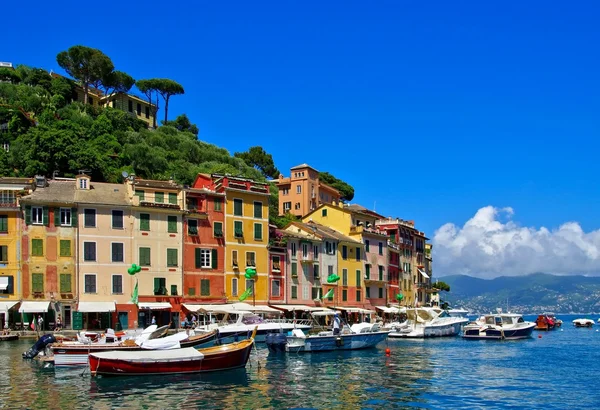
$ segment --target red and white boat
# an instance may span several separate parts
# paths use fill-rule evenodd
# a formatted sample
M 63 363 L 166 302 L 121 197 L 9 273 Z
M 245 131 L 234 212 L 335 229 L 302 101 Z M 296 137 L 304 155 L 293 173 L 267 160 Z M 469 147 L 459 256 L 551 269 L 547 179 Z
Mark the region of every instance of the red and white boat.
M 167 350 L 128 351 L 111 351 L 89 354 L 89 361 L 90 370 L 92 375 L 115 376 L 126 376 L 180 374 L 187 374 L 220 371 L 246 367 L 254 342 L 255 330 L 250 339 L 234 343 L 202 349 L 186 348 Z

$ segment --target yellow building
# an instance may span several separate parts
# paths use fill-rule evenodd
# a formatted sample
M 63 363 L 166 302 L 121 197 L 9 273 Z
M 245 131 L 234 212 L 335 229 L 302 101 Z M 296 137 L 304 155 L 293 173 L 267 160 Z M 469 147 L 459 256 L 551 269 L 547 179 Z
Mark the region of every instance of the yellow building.
M 269 188 L 267 184 L 248 179 L 219 175 L 212 175 L 212 185 L 206 187 L 220 193 L 225 193 L 225 292 L 229 302 L 237 302 L 242 294 L 249 288 L 253 288 L 253 295 L 248 297 L 246 301 L 250 303 L 254 302 L 264 304 L 268 302 L 269 290 L 268 286 L 269 262 L 268 243 L 269 239 Z M 245 277 L 246 272 L 256 271 L 256 275 L 251 280 Z
M 2 329 L 7 320 L 13 329 L 14 323 L 18 318 L 15 308 L 22 296 L 21 272 L 20 265 L 21 216 L 19 200 L 21 195 L 30 193 L 34 188 L 33 178 L 0 178 L 0 322 Z

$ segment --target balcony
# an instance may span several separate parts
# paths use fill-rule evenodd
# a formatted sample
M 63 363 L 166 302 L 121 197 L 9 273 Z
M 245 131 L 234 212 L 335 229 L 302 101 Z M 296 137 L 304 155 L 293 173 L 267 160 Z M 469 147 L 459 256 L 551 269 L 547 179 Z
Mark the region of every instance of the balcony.
M 143 207 L 155 208 L 168 209 L 175 209 L 179 210 L 180 206 L 177 204 L 164 203 L 160 203 L 144 201 L 140 201 L 140 206 Z
M 0 209 L 7 210 L 18 210 L 19 208 L 16 200 L 14 201 L 1 201 L 0 204 Z

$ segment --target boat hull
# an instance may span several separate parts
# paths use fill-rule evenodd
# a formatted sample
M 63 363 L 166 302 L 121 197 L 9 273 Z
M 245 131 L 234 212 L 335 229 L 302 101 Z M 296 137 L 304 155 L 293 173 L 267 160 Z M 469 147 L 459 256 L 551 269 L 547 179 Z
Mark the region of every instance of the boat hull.
M 462 325 L 467 322 L 466 318 L 464 321 L 459 321 L 452 323 L 436 325 L 418 325 L 415 327 L 408 325 L 405 331 L 392 331 L 389 335 L 390 338 L 420 338 L 443 337 L 452 337 L 456 336 L 460 333 Z
M 478 328 L 480 327 L 465 327 L 464 332 L 462 337 L 466 339 L 479 340 L 514 340 L 530 338 L 535 326 L 533 323 L 529 325 L 515 328 L 503 329 L 496 327 Z
M 224 328 L 218 328 L 218 333 L 217 337 L 218 343 L 227 344 L 249 339 L 251 336 L 255 325 L 248 325 L 247 328 L 241 327 L 231 327 L 230 329 Z M 265 343 L 268 334 L 277 333 L 284 333 L 286 334 L 294 329 L 294 325 L 279 327 L 263 327 L 262 329 L 260 324 L 255 337 L 255 343 Z M 304 325 L 295 327 L 306 332 L 312 327 Z
M 305 338 L 289 337 L 284 349 L 288 352 L 317 352 L 341 350 L 355 350 L 375 347 L 379 343 L 387 339 L 389 331 L 380 332 L 341 335 L 335 336 L 331 335 L 325 336 L 309 336 Z
M 181 374 L 188 374 L 221 371 L 245 367 L 249 358 L 253 344 L 252 339 L 229 345 L 217 346 L 205 349 L 198 349 L 204 356 L 178 360 L 158 360 L 151 362 L 138 362 L 129 360 L 101 358 L 91 353 L 89 359 L 90 370 L 92 375 L 115 376 L 127 376 Z

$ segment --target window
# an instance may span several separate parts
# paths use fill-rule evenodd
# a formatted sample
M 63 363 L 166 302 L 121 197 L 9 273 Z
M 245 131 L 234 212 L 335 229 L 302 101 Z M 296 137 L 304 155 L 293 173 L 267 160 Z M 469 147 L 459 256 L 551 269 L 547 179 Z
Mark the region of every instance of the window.
M 143 231 L 150 231 L 150 214 L 146 213 L 140 213 L 140 230 Z
M 31 255 L 34 256 L 43 256 L 43 240 L 41 239 L 32 239 L 32 244 Z
M 218 253 L 217 249 L 209 249 L 195 248 L 195 269 L 216 269 L 218 261 Z
M 345 261 L 346 260 L 348 255 L 346 254 L 348 253 L 347 250 L 347 246 L 345 245 L 343 246 L 342 247 L 342 257 Z
M 284 212 L 286 212 L 290 210 L 291 210 L 291 202 L 284 202 L 283 205 Z
M 301 185 L 297 185 L 296 192 L 297 190 L 297 194 L 300 194 L 302 191 L 302 187 Z
M 232 291 L 232 296 L 238 296 L 238 280 L 237 278 L 233 278 L 232 281 L 232 286 L 231 293 Z
M 174 267 L 178 266 L 178 249 L 174 248 L 176 249 L 167 249 L 167 266 L 170 267 Z
M 245 290 L 252 289 L 254 293 L 254 283 L 255 283 L 253 279 L 246 279 L 245 284 L 246 282 L 246 285 Z
M 342 268 L 342 285 L 344 286 L 348 286 L 348 270 L 344 268 L 343 270 Z
M 147 120 L 150 116 L 150 110 L 148 106 L 146 106 L 145 109 L 145 118 L 147 118 Z
M 322 209 L 322 217 L 327 217 L 327 209 Z
M 139 250 L 139 265 L 142 266 L 150 266 L 151 264 L 151 248 L 147 247 L 140 247 Z
M 112 278 L 112 294 L 123 294 L 123 286 L 122 275 L 113 275 Z
M 234 221 L 234 237 L 237 238 L 243 238 L 243 228 L 242 221 Z
M 69 257 L 72 255 L 71 250 L 71 241 L 69 240 L 60 240 L 59 247 L 60 245 L 59 254 L 62 257 Z
M 369 240 L 365 240 L 365 250 L 366 252 L 370 252 L 370 242 Z
M 347 291 L 348 290 L 344 289 L 342 291 L 342 301 L 346 301 L 348 300 Z
M 177 285 L 172 284 L 171 287 L 171 295 L 175 295 L 179 294 L 177 292 Z
M 141 190 L 135 190 L 135 191 L 134 195 L 138 197 L 140 202 L 141 202 L 145 200 L 145 191 Z
M 312 290 L 312 299 L 314 300 L 321 299 L 322 297 L 322 288 L 318 287 L 313 287 Z
M 370 287 L 366 287 L 365 292 L 366 290 L 365 295 L 366 298 L 371 298 L 370 289 L 371 289 Z
M 124 244 L 122 243 L 112 243 L 111 246 L 111 258 L 112 262 L 124 262 Z
M 361 286 L 361 272 L 360 270 L 356 270 L 356 286 L 359 287 Z
M 328 276 L 333 275 L 334 273 L 334 266 L 332 265 L 328 265 Z
M 255 252 L 246 252 L 246 266 L 251 267 L 256 267 L 255 254 Z
M 35 293 L 43 293 L 44 291 L 44 285 L 43 274 L 39 273 L 33 273 L 32 276 L 32 292 Z
M 166 280 L 165 278 L 154 278 L 154 294 L 157 295 L 167 295 Z
M 379 255 L 383 255 L 383 243 L 381 242 L 379 242 Z
M 314 278 L 315 280 L 319 279 L 319 265 L 313 265 L 313 270 Z
M 210 280 L 208 279 L 202 279 L 200 280 L 201 288 L 200 295 L 203 296 L 210 296 Z
M 164 192 L 155 192 L 155 203 L 164 203 Z
M 72 218 L 71 209 L 69 208 L 60 208 L 60 225 L 63 226 L 71 226 L 72 224 Z
M 331 242 L 325 242 L 326 249 L 326 253 L 329 255 L 334 255 L 335 253 L 335 243 Z
M 3 233 L 7 233 L 8 231 L 8 215 L 0 215 L 0 232 Z
M 84 227 L 88 228 L 92 228 L 96 227 L 96 210 L 94 209 L 85 209 L 84 212 Z
M 383 288 L 378 288 L 378 296 L 380 299 L 383 298 Z
M 63 293 L 68 293 L 72 292 L 72 281 L 71 279 L 72 275 L 70 274 L 60 274 L 60 292 Z
M 222 211 L 222 199 L 220 198 L 214 198 L 213 203 L 214 207 L 214 211 Z
M 302 245 L 302 257 L 305 258 L 308 256 L 308 244 L 304 243 Z
M 196 287 L 189 287 L 188 290 L 188 295 L 191 296 L 195 296 L 196 289 L 194 288 Z
M 302 288 L 302 296 L 305 300 L 309 299 L 310 291 L 308 284 L 304 284 Z
M 380 265 L 379 266 L 379 281 L 383 281 L 384 275 L 384 266 Z
M 7 263 L 8 261 L 8 246 L 6 245 L 2 245 L 4 246 L 0 246 L 0 263 Z
M 233 250 L 232 253 L 232 266 L 235 268 L 239 267 L 238 266 L 238 252 L 237 250 Z
M 263 211 L 262 209 L 263 203 L 261 202 L 254 202 L 254 218 L 257 218 L 262 219 L 263 215 Z
M 271 283 L 271 296 L 274 297 L 280 297 L 280 281 L 278 280 L 272 280 Z
M 129 112 L 133 112 L 133 102 L 132 100 L 128 100 L 128 110 Z
M 263 225 L 260 223 L 255 223 L 254 226 L 254 239 L 259 241 L 262 240 L 262 231 Z
M 198 234 L 198 220 L 194 219 L 188 219 L 188 235 L 193 236 L 197 236 Z
M 234 216 L 243 216 L 243 203 L 242 199 L 234 199 Z
M 141 115 L 142 108 L 140 103 L 137 103 L 136 106 L 136 111 L 138 116 L 142 116 Z
M 361 248 L 357 247 L 356 248 L 356 261 L 360 261 L 361 259 Z
M 214 222 L 213 227 L 213 233 L 214 237 L 218 238 L 223 237 L 223 223 L 221 222 Z
M 318 245 L 314 245 L 313 248 L 313 254 L 314 260 L 316 260 L 318 259 L 319 251 L 319 247 Z
M 112 213 L 112 228 L 115 229 L 123 229 L 124 225 L 124 214 L 122 210 L 113 210 Z
M 84 277 L 84 293 L 96 293 L 96 275 L 92 274 L 85 274 Z
M 43 223 L 43 208 L 41 207 L 32 207 L 31 210 L 31 216 L 32 224 L 42 225 Z
M 361 301 L 361 290 L 356 290 L 356 301 L 359 302 Z
M 291 273 L 292 277 L 297 277 L 297 262 L 292 262 L 291 265 Z
M 291 299 L 296 299 L 298 298 L 297 291 L 297 285 L 292 285 L 291 288 Z
M 96 243 L 94 242 L 84 242 L 84 253 L 83 258 L 84 256 L 84 261 L 96 261 Z
M 280 267 L 280 257 L 278 256 L 273 256 L 272 259 L 272 270 L 275 272 L 280 272 L 281 268 Z
M 297 243 L 293 242 L 291 244 L 291 254 L 292 258 L 296 258 L 297 253 L 296 244 Z
M 177 194 L 175 193 L 170 193 L 168 194 L 169 204 L 172 204 L 177 205 Z
M 366 264 L 365 266 L 366 270 L 365 275 L 365 279 L 370 279 L 371 264 L 370 266 L 370 264 Z
M 177 233 L 177 226 L 178 220 L 177 216 L 167 216 L 168 230 L 167 228 L 168 233 Z

